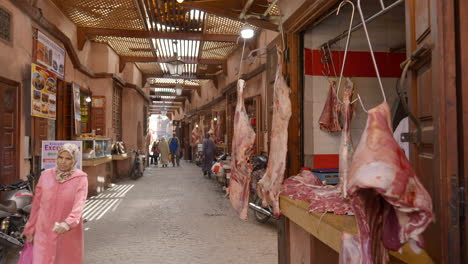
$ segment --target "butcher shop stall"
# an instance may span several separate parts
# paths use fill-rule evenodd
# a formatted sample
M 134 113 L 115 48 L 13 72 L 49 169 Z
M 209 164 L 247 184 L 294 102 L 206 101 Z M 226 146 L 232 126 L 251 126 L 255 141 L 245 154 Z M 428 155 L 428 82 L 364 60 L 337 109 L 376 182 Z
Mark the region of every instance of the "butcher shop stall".
M 443 114 L 445 104 L 450 100 L 443 90 L 448 88 L 441 84 L 447 73 L 435 69 L 444 63 L 441 36 L 437 28 L 444 32 L 431 1 L 306 1 L 293 12 L 295 8 L 279 1 L 280 10 L 287 14 L 283 24 L 286 59 L 279 52 L 280 60 L 286 61 L 287 67 L 279 65 L 289 87 L 292 109 L 289 128 L 286 178 L 282 184 L 279 199 L 279 207 L 274 213 L 280 215 L 279 248 L 280 263 L 447 263 L 450 254 L 460 254 L 459 224 L 449 227 L 448 219 L 457 220 L 458 206 L 456 199 L 452 209 L 448 207 L 451 185 L 441 179 L 448 176 L 448 171 L 444 171 L 443 148 L 456 150 L 458 145 L 449 145 L 449 138 L 440 138 L 444 124 L 456 126 L 456 119 L 440 120 L 435 118 Z M 263 199 L 275 208 L 275 188 L 268 189 L 268 184 L 263 183 L 266 188 Z M 275 145 L 276 136 L 273 131 L 270 148 Z M 283 116 L 287 107 L 282 105 L 278 111 Z M 277 126 L 275 113 L 273 109 L 273 125 Z M 275 98 L 275 104 L 285 104 Z M 275 153 L 270 149 L 270 161 Z

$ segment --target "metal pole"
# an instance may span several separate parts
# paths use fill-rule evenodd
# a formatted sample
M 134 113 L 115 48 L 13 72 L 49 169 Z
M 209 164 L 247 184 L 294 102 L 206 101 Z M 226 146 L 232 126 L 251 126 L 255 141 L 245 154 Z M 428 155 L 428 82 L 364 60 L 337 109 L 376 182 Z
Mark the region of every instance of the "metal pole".
M 398 0 L 393 3 L 387 7 L 385 7 L 381 10 L 365 20 L 366 25 L 367 24 L 371 22 L 380 16 L 386 13 L 392 9 L 400 4 L 404 3 L 404 0 Z M 322 47 L 326 47 L 327 45 L 331 46 L 348 35 L 348 30 L 347 30 L 343 32 L 343 33 L 336 37 L 328 41 L 322 45 Z M 359 29 L 363 26 L 362 22 L 352 28 L 350 32 L 353 32 Z

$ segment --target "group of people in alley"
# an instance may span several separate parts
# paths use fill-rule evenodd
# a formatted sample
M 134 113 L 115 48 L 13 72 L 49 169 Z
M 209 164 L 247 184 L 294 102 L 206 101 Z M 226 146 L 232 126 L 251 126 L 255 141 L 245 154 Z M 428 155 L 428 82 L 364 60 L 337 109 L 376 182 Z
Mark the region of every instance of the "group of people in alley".
M 83 263 L 84 257 L 83 222 L 82 216 L 88 192 L 88 178 L 86 173 L 76 167 L 80 158 L 81 152 L 78 146 L 67 142 L 58 151 L 55 168 L 48 169 L 43 171 L 36 187 L 30 217 L 25 227 L 22 235 L 28 244 L 27 250 L 23 249 L 22 255 L 26 256 L 25 252 L 29 251 L 30 262 L 21 262 L 20 256 L 20 263 Z M 162 167 L 167 167 L 171 156 L 173 167 L 180 166 L 179 162 L 181 149 L 179 140 L 174 133 L 168 142 L 163 136 L 159 141 L 153 142 L 151 146 L 151 164 L 158 164 L 158 156 Z M 204 162 L 202 168 L 205 175 L 210 173 L 215 154 L 216 148 L 208 133 L 206 133 L 203 143 Z
M 172 163 L 173 167 L 180 166 L 180 159 L 181 151 L 180 142 L 175 133 L 169 140 L 170 141 L 166 141 L 165 137 L 162 137 L 158 140 L 153 141 L 151 146 L 150 161 L 150 165 L 158 166 L 158 160 L 163 168 L 168 167 L 169 159 Z

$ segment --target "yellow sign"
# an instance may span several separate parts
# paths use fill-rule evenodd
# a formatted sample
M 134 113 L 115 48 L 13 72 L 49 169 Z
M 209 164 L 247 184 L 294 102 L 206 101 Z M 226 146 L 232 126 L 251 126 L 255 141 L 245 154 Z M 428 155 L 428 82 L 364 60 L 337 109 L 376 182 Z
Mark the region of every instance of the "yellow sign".
M 49 71 L 45 68 L 33 63 L 32 65 L 31 90 L 31 115 L 34 116 L 56 120 L 56 114 L 57 104 L 56 100 L 57 86 L 57 78 L 55 74 Z

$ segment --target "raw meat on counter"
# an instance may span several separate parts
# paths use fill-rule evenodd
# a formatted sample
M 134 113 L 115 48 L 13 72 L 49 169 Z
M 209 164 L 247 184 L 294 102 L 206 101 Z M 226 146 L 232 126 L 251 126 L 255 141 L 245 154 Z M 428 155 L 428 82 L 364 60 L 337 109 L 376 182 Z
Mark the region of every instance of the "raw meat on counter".
M 318 177 L 309 171 L 303 171 L 295 176 L 289 178 L 284 181 L 282 195 L 286 195 L 292 198 L 292 199 L 304 201 L 309 203 L 308 210 L 310 212 L 316 212 L 320 213 L 325 212 L 332 212 L 336 214 L 349 214 L 351 211 L 351 205 L 342 198 L 341 188 L 338 186 L 324 185 Z
M 386 102 L 369 111 L 366 127 L 353 157 L 350 169 L 346 191 L 350 199 L 358 226 L 360 246 L 356 249 L 356 243 L 345 243 L 345 252 L 353 251 L 353 254 L 360 254 L 361 263 L 388 263 L 388 250 L 399 250 L 407 241 L 416 253 L 423 244 L 422 233 L 433 219 L 431 198 L 417 177 L 405 155 L 393 137 L 392 130 L 390 108 Z M 347 249 L 348 245 L 351 250 Z
M 249 161 L 250 157 L 251 156 L 256 135 L 249 122 L 249 118 L 246 112 L 243 95 L 243 90 L 245 86 L 245 80 L 239 79 L 237 86 L 237 102 L 234 120 L 234 130 L 232 144 L 231 167 L 231 173 L 229 187 L 229 194 L 231 203 L 236 211 L 237 211 L 241 219 L 246 220 L 247 216 L 249 199 L 250 185 L 252 166 Z
M 339 170 L 340 176 L 340 183 L 335 186 L 323 185 L 318 177 L 309 171 L 301 172 L 299 175 L 286 179 L 283 185 L 283 190 L 282 194 L 287 195 L 293 199 L 305 201 L 309 203 L 308 212 L 332 212 L 336 214 L 353 214 L 351 206 L 348 201 L 344 199 L 343 191 L 346 184 L 348 172 L 350 166 L 353 153 L 353 146 L 350 131 L 350 123 L 352 116 L 353 108 L 351 101 L 354 91 L 353 83 L 349 79 L 345 79 L 344 94 L 342 110 L 344 120 L 343 123 L 344 125 L 341 137 L 340 148 L 340 166 Z
M 258 182 L 260 193 L 261 191 L 264 207 L 267 203 L 266 201 L 268 197 L 272 203 L 274 213 L 277 217 L 280 215 L 279 202 L 280 189 L 283 182 L 286 165 L 287 146 L 288 138 L 288 130 L 289 120 L 291 116 L 291 111 L 290 90 L 285 80 L 282 75 L 282 62 L 283 58 L 282 53 L 278 48 L 278 62 L 274 87 L 272 122 L 269 159 L 265 176 Z
M 340 105 L 337 97 L 336 90 L 336 82 L 333 81 L 330 85 L 329 93 L 319 120 L 320 129 L 329 132 L 337 132 L 342 130 L 339 120 Z

